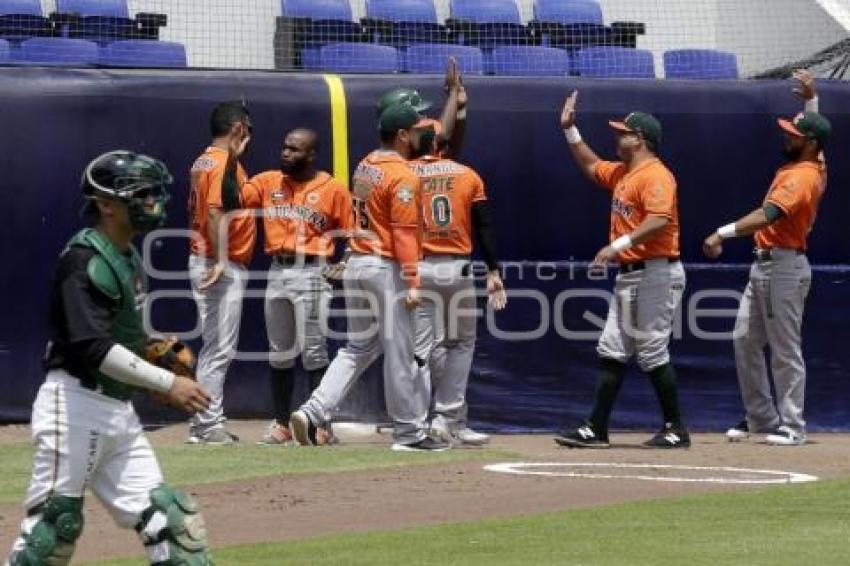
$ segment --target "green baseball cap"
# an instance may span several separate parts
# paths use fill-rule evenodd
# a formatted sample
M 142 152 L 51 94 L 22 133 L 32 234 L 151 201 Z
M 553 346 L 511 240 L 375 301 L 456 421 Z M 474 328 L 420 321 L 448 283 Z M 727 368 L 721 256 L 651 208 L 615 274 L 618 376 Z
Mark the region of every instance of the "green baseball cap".
M 420 115 L 410 104 L 403 103 L 388 106 L 381 114 L 378 121 L 379 131 L 384 132 L 395 132 L 399 130 L 408 130 L 414 128 L 430 127 L 430 120 Z
M 650 114 L 639 112 L 632 112 L 621 121 L 609 121 L 609 125 L 616 130 L 623 132 L 633 133 L 637 133 L 652 144 L 656 148 L 660 145 L 662 138 L 662 128 L 660 123 L 655 117 Z
M 812 112 L 804 112 L 799 114 L 791 120 L 783 119 L 778 119 L 779 126 L 786 132 L 791 135 L 798 137 L 804 137 L 817 140 L 821 145 L 825 145 L 832 132 L 832 128 L 828 119 L 818 113 Z
M 424 112 L 432 107 L 432 103 L 424 99 L 417 90 L 403 87 L 391 90 L 383 94 L 379 99 L 377 106 L 377 114 L 380 116 L 388 107 L 396 104 L 407 103 L 420 113 Z

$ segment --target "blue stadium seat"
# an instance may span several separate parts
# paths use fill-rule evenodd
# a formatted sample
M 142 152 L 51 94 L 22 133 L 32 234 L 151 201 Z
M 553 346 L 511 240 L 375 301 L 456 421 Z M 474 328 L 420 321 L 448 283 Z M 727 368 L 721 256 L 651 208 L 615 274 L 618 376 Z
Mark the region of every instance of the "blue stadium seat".
M 282 7 L 282 12 L 285 16 L 293 18 L 307 18 L 315 20 L 331 20 L 352 21 L 352 12 L 349 0 L 283 0 Z
M 503 45 L 523 45 L 527 43 L 529 37 L 527 28 L 522 24 L 518 8 L 515 0 L 451 0 L 451 17 L 447 24 L 452 31 L 452 35 L 457 38 L 458 42 L 467 45 L 472 45 L 485 49 L 491 49 L 496 46 Z
M 20 15 L 43 16 L 40 0 L 0 0 L 0 15 L 8 15 L 13 14 Z
M 399 54 L 395 48 L 388 46 L 364 43 L 337 43 L 327 45 L 318 49 L 316 57 L 309 57 L 303 60 L 304 67 L 309 70 L 330 71 L 344 73 L 394 73 L 399 71 Z
M 101 50 L 101 57 L 100 62 L 105 65 L 120 67 L 166 67 L 183 68 L 187 66 L 187 59 L 184 45 L 179 43 L 149 40 L 124 40 L 111 43 Z
M 483 55 L 480 49 L 474 47 L 446 44 L 418 44 L 410 47 L 405 54 L 405 69 L 410 73 L 439 74 L 444 73 L 448 59 L 451 55 L 457 59 L 459 68 L 462 73 L 470 75 L 482 75 L 484 71 L 484 62 Z
M 367 18 L 395 22 L 412 22 L 438 24 L 436 9 L 433 0 L 366 0 Z
M 513 24 L 521 25 L 520 14 L 515 0 L 451 0 L 451 17 L 455 19 L 482 24 L 490 23 Z
M 655 78 L 654 64 L 652 53 L 645 50 L 622 47 L 592 47 L 581 49 L 577 54 L 576 69 L 579 75 L 585 77 L 614 78 Z
M 367 35 L 375 42 L 388 44 L 403 48 L 416 43 L 424 43 L 441 42 L 446 39 L 446 32 L 445 27 L 438 23 L 436 10 L 433 0 L 366 0 L 366 7 L 367 15 L 363 22 Z
M 11 56 L 10 45 L 8 41 L 0 39 L 0 62 L 6 62 L 10 60 Z
M 284 17 L 294 19 L 294 27 L 297 38 L 296 42 L 302 49 L 302 60 L 318 54 L 317 48 L 330 43 L 347 42 L 355 42 L 360 40 L 362 33 L 359 23 L 354 22 L 349 0 L 283 0 L 282 7 Z M 312 52 L 305 55 L 307 51 Z
M 604 22 L 602 8 L 597 0 L 535 0 L 534 7 L 534 18 L 538 21 L 565 25 L 588 24 L 603 26 Z
M 130 19 L 127 0 L 56 0 L 57 12 L 65 14 L 71 13 L 75 13 L 81 16 L 95 16 Z
M 32 37 L 49 36 L 53 34 L 53 27 L 51 23 L 43 14 L 39 0 L 0 0 L 0 37 L 12 41 L 18 41 Z
M 666 79 L 735 79 L 739 77 L 738 73 L 737 60 L 735 54 L 721 51 L 700 49 L 682 49 L 666 51 L 663 56 Z
M 542 45 L 552 45 L 572 49 L 604 45 L 621 45 L 614 41 L 615 37 L 612 29 L 605 26 L 602 9 L 597 0 L 535 0 L 534 7 L 534 20 L 529 25 L 539 31 Z
M 536 46 L 501 46 L 494 48 L 490 56 L 489 68 L 493 74 L 505 76 L 565 76 L 571 73 L 572 59 L 567 51 L 560 49 Z
M 21 42 L 20 50 L 13 54 L 15 60 L 25 63 L 41 65 L 64 65 L 69 66 L 98 64 L 99 60 L 99 50 L 96 43 L 80 39 L 60 38 L 33 38 Z

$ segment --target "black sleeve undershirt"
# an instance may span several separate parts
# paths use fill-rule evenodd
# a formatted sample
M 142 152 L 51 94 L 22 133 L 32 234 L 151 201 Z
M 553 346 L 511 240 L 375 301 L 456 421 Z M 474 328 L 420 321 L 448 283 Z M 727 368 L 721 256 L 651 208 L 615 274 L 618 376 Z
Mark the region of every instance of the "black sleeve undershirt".
M 487 201 L 478 201 L 473 203 L 472 208 L 472 225 L 475 236 L 479 244 L 482 256 L 489 270 L 492 271 L 499 268 L 497 249 L 493 227 L 492 211 Z
M 80 376 L 100 367 L 105 356 L 115 343 L 111 335 L 111 329 L 118 302 L 108 297 L 92 283 L 87 272 L 88 263 L 95 252 L 87 248 L 73 247 L 60 258 L 53 285 L 51 304 L 52 348 L 48 355 L 47 364 L 49 368 L 61 367 L 75 375 Z

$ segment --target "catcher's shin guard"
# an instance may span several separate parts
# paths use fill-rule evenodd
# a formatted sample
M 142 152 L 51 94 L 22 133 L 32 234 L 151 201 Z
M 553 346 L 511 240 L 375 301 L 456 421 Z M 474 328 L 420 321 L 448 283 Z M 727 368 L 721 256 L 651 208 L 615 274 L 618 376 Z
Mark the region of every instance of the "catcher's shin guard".
M 40 506 L 30 512 L 37 512 L 41 517 L 28 534 L 23 535 L 26 545 L 9 557 L 9 565 L 14 566 L 57 566 L 69 564 L 75 548 L 75 544 L 82 532 L 84 522 L 82 512 L 83 498 L 52 495 Z
M 206 528 L 195 502 L 188 494 L 164 484 L 151 491 L 151 506 L 143 512 L 142 517 L 136 528 L 145 546 L 151 564 L 157 566 L 212 566 L 213 562 L 206 539 Z

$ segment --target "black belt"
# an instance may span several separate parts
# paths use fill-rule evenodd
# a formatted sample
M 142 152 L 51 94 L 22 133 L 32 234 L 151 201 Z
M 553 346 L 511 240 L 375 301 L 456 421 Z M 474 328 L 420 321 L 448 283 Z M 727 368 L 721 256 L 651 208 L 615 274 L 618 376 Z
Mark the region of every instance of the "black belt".
M 763 249 L 756 248 L 752 251 L 756 262 L 767 262 L 773 260 L 773 249 Z M 796 255 L 802 255 L 805 253 L 804 250 L 799 249 L 787 250 L 792 251 L 796 253 Z
M 637 271 L 644 270 L 646 266 L 646 262 L 644 261 L 621 264 L 619 268 L 620 273 L 631 273 Z M 665 260 L 671 264 L 678 263 L 681 259 L 678 257 L 672 257 L 668 258 L 652 258 L 655 259 Z
M 302 254 L 298 255 L 294 254 L 275 254 L 273 257 L 273 261 L 279 265 L 289 267 L 299 265 L 304 265 L 313 266 L 327 263 L 327 259 L 323 256 Z

